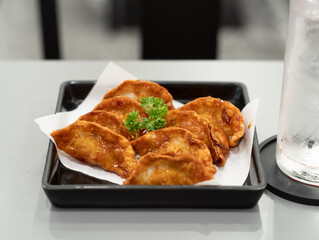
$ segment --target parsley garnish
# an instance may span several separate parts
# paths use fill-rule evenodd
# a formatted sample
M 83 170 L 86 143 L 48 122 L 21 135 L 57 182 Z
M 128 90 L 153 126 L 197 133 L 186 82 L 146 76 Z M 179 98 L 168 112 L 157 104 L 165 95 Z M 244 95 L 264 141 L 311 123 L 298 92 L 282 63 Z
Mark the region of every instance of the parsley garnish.
M 141 129 L 146 129 L 147 131 L 151 131 L 163 128 L 165 126 L 166 122 L 165 118 L 164 118 L 168 110 L 166 105 L 163 99 L 154 97 L 143 97 L 141 100 L 141 107 L 145 109 L 146 113 L 148 114 L 148 118 L 143 118 L 143 120 L 142 121 L 138 120 L 139 112 L 140 111 L 133 111 L 130 113 L 128 115 L 125 122 L 123 122 L 128 130 L 132 132 Z
M 134 110 L 128 114 L 125 122 L 123 122 L 128 130 L 131 132 L 137 131 L 137 130 L 141 128 L 142 124 L 142 122 L 138 121 L 139 111 L 134 111 Z

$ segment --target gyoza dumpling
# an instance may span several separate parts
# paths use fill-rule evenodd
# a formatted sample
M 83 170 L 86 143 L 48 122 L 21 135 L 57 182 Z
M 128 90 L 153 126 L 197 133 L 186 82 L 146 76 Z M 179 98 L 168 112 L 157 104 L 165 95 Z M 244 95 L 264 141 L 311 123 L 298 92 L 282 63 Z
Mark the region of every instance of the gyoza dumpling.
M 87 121 L 96 123 L 104 127 L 106 127 L 116 133 L 123 136 L 129 140 L 131 140 L 131 137 L 128 131 L 125 127 L 121 120 L 116 114 L 109 112 L 98 110 L 94 111 L 92 111 L 82 116 L 77 120 L 80 120 Z
M 214 144 L 215 139 L 212 139 L 212 127 L 210 123 L 206 118 L 201 116 L 194 111 L 190 111 L 184 110 L 186 111 L 170 110 L 165 117 L 166 121 L 166 127 L 178 127 L 183 128 L 189 131 L 198 137 L 202 141 L 204 142 L 210 151 L 213 159 L 213 162 L 220 166 L 224 166 L 228 153 L 224 155 L 217 145 Z
M 53 137 L 58 148 L 73 157 L 84 163 L 91 165 L 96 165 L 108 171 L 113 172 L 123 178 L 127 178 L 130 174 L 136 165 L 135 153 L 129 141 L 124 137 L 110 130 L 95 123 L 84 121 L 76 121 L 76 122 L 62 129 L 52 132 L 51 135 Z
M 131 143 L 135 151 L 141 156 L 151 152 L 173 156 L 176 156 L 184 154 L 193 156 L 202 162 L 208 170 L 210 172 L 213 174 L 217 171 L 213 164 L 211 155 L 209 150 L 206 145 L 193 134 L 185 129 L 176 127 L 169 127 L 149 132 L 133 141 Z
M 213 175 L 207 169 L 203 164 L 203 163 L 191 155 L 185 155 L 187 154 L 179 155 L 174 157 L 167 155 L 152 153 L 148 153 L 140 158 L 136 167 L 128 179 L 123 184 L 128 185 L 189 185 L 197 183 L 203 181 L 213 179 Z
M 127 97 L 116 96 L 118 97 L 109 98 L 102 101 L 93 109 L 94 111 L 99 110 L 100 110 L 113 113 L 121 117 L 122 120 L 125 120 L 128 114 L 133 111 L 139 111 L 139 114 L 140 118 L 147 117 L 145 110 L 141 107 L 139 102 L 131 98 Z
M 172 102 L 173 99 L 171 95 L 167 90 L 167 89 L 154 82 L 137 80 L 126 80 L 119 85 L 115 88 L 110 90 L 105 94 L 104 99 L 113 98 L 111 97 L 119 96 L 128 97 L 133 99 L 137 101 L 140 101 L 142 97 L 151 97 L 151 96 L 163 99 L 169 110 L 174 109 Z
M 218 98 L 206 97 L 201 97 L 189 102 L 178 110 L 192 110 L 205 117 L 215 126 L 219 128 L 226 134 L 229 146 L 233 147 L 237 146 L 240 140 L 244 134 L 244 122 L 243 117 L 239 109 L 229 102 L 222 100 Z
M 210 125 L 211 129 L 211 137 L 213 141 L 215 146 L 217 146 L 219 154 L 217 155 L 220 155 L 220 152 L 227 160 L 228 155 L 230 150 L 228 141 L 226 136 L 224 132 L 219 128 L 212 125 Z M 216 163 L 216 164 L 220 166 L 224 166 L 225 162 L 221 161 L 224 160 L 221 158 L 217 160 L 222 162 Z
M 148 116 L 143 108 L 141 107 L 139 102 L 131 98 L 118 96 L 112 98 L 106 99 L 99 103 L 94 109 L 94 111 L 99 110 L 113 113 L 114 114 L 118 116 L 121 120 L 123 123 L 126 119 L 128 114 L 132 112 L 133 111 L 138 111 L 139 115 L 138 119 L 140 122 L 143 118 L 147 118 Z M 134 132 L 129 132 L 131 139 L 134 139 L 144 134 L 143 130 L 139 130 Z

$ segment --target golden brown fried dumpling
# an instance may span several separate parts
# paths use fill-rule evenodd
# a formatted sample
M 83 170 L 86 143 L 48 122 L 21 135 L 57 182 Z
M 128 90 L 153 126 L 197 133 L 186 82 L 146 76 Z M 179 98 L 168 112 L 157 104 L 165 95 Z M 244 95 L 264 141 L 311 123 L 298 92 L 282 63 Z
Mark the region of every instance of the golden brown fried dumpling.
M 211 132 L 211 126 L 209 122 L 206 118 L 201 116 L 193 111 L 189 111 L 185 110 L 185 111 L 172 110 L 167 112 L 166 119 L 166 127 L 179 127 L 187 130 L 197 136 L 197 138 L 204 142 L 210 151 L 213 159 L 213 162 L 220 166 L 224 166 L 226 159 L 227 155 L 226 153 L 226 158 L 220 149 L 214 143 Z
M 124 137 L 114 132 L 95 123 L 84 121 L 76 121 L 76 122 L 62 129 L 52 132 L 51 135 L 54 139 L 58 148 L 73 157 L 86 164 L 99 166 L 108 171 L 113 172 L 123 178 L 127 178 L 131 173 L 136 164 L 135 153 L 129 141 Z
M 151 97 L 151 96 L 163 99 L 169 110 L 174 109 L 172 102 L 173 99 L 171 95 L 167 90 L 167 89 L 154 82 L 137 80 L 126 80 L 119 85 L 115 88 L 110 90 L 105 94 L 104 99 L 112 98 L 113 97 L 118 96 L 129 97 L 137 101 L 140 101 L 142 97 Z
M 219 128 L 226 134 L 228 142 L 229 142 L 229 146 L 233 147 L 237 146 L 240 140 L 244 134 L 244 122 L 243 117 L 239 109 L 229 102 L 222 100 L 218 98 L 206 97 L 201 97 L 203 98 L 198 98 L 186 104 L 178 110 L 192 110 L 205 117 L 215 126 Z
M 212 125 L 210 125 L 211 129 L 211 136 L 214 143 L 218 148 L 218 151 L 222 153 L 225 158 L 225 160 L 228 156 L 230 150 L 229 145 L 227 138 L 227 137 L 223 131 L 219 128 Z M 225 162 L 220 162 L 222 163 L 218 164 L 220 166 L 224 166 Z
M 193 156 L 202 162 L 211 173 L 213 174 L 217 171 L 215 167 L 212 162 L 212 158 L 209 150 L 206 145 L 193 134 L 185 129 L 176 127 L 170 127 L 146 133 L 145 135 L 131 142 L 134 149 L 140 156 L 142 156 L 150 152 L 163 154 L 173 156 L 177 156 L 183 154 L 188 154 Z
M 99 103 L 93 110 L 100 110 L 113 113 L 120 116 L 122 120 L 125 120 L 128 114 L 133 111 L 139 111 L 140 113 L 140 118 L 147 117 L 147 115 L 145 111 L 140 105 L 140 103 L 133 99 L 128 97 L 122 97 L 118 96 L 112 98 L 106 99 Z
M 136 184 L 145 185 L 189 185 L 197 183 L 203 181 L 213 179 L 213 175 L 206 168 L 203 163 L 191 155 L 180 155 L 173 157 L 172 156 L 154 153 L 148 153 L 140 158 L 136 167 L 133 171 L 129 178 L 123 183 L 126 185 L 138 185 Z
M 110 112 L 116 115 L 120 118 L 122 122 L 126 120 L 128 114 L 133 111 L 139 111 L 139 118 L 140 122 L 143 118 L 147 118 L 148 116 L 145 111 L 140 105 L 140 103 L 133 99 L 132 98 L 124 97 L 117 96 L 112 98 L 106 99 L 99 103 L 94 109 L 94 111 L 99 110 Z M 131 139 L 134 139 L 144 134 L 145 133 L 141 130 L 133 132 L 129 132 Z
M 129 140 L 131 140 L 131 137 L 128 131 L 122 123 L 121 119 L 116 115 L 110 112 L 103 111 L 99 110 L 95 111 L 92 111 L 82 116 L 77 120 L 80 120 L 87 121 L 96 123 L 104 127 L 106 127 L 116 133 L 123 136 Z

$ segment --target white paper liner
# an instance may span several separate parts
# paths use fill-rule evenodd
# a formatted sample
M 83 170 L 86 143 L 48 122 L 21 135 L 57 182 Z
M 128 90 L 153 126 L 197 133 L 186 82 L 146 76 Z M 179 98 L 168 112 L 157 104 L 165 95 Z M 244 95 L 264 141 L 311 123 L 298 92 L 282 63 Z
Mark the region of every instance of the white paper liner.
M 125 80 L 137 78 L 113 63 L 109 63 L 102 73 L 98 80 L 86 98 L 78 108 L 72 111 L 59 113 L 54 114 L 38 118 L 34 120 L 39 126 L 41 131 L 45 133 L 54 143 L 54 139 L 49 135 L 55 130 L 63 128 L 71 124 L 81 116 L 89 112 L 100 102 L 107 91 L 115 87 Z M 229 156 L 224 167 L 217 167 L 217 172 L 213 180 L 197 183 L 197 185 L 224 185 L 241 186 L 245 181 L 248 175 L 250 167 L 251 155 L 257 110 L 259 100 L 257 99 L 244 106 L 246 107 L 242 111 L 245 124 L 245 135 L 237 148 L 231 148 Z M 118 175 L 106 171 L 98 167 L 94 167 L 84 164 L 58 149 L 57 153 L 62 164 L 66 167 L 75 171 L 78 171 L 96 178 L 106 180 L 113 183 L 122 184 L 125 179 L 120 178 Z M 182 104 L 174 100 L 173 104 L 175 108 L 182 106 Z

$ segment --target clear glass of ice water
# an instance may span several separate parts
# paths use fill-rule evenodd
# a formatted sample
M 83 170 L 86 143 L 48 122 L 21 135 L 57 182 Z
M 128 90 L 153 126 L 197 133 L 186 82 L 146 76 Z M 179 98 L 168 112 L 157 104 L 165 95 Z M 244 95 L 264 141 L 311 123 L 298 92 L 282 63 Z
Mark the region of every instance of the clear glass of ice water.
M 276 160 L 278 167 L 288 176 L 300 182 L 301 182 L 319 187 L 319 0 L 290 0 L 290 5 L 288 29 L 286 44 L 284 71 L 281 101 L 280 116 L 277 139 Z

